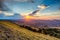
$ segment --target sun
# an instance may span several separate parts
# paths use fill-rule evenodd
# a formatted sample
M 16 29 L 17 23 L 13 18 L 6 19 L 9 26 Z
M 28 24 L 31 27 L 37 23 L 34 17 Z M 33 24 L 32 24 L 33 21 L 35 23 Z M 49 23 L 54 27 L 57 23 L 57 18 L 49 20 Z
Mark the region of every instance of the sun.
M 31 19 L 33 17 L 29 16 L 24 17 L 27 19 Z
M 31 21 L 32 17 L 33 16 L 26 15 L 24 18 L 26 22 L 27 22 Z
M 35 16 L 25 15 L 24 18 L 25 21 L 28 22 L 33 20 L 37 18 Z

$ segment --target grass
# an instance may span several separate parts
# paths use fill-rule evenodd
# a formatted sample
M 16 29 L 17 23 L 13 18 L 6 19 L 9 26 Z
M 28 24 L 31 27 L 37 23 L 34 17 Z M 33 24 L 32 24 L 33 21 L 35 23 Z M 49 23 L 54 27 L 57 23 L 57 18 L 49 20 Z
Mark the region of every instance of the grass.
M 8 21 L 0 21 L 0 40 L 60 40 L 60 39 L 47 35 L 44 34 L 31 31 L 25 28 L 20 27 L 20 26 Z
M 18 25 L 21 27 L 25 28 L 34 32 L 36 32 L 48 35 L 55 37 L 60 39 L 60 27 L 56 28 L 47 28 L 49 27 L 44 28 L 46 27 L 42 28 L 32 27 L 24 25 Z

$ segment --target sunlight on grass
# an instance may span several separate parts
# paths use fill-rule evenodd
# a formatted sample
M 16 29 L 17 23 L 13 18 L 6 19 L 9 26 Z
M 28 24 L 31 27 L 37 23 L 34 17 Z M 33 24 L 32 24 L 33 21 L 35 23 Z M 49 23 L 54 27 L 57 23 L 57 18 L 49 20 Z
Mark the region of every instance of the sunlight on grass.
M 52 37 L 48 35 L 43 34 L 34 32 L 31 31 L 21 27 L 17 25 L 7 21 L 0 21 L 0 24 L 9 29 L 13 31 L 14 34 L 11 35 L 14 35 L 16 40 L 18 40 L 18 37 L 22 39 L 19 40 L 60 40 L 58 38 Z M 12 38 L 13 38 L 13 37 L 12 36 Z

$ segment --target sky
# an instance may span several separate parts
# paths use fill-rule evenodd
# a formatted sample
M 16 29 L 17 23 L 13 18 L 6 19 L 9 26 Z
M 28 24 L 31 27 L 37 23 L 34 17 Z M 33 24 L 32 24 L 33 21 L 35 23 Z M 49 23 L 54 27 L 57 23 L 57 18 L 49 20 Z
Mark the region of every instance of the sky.
M 4 0 L 4 3 L 9 9 L 6 9 L 9 10 L 10 9 L 11 11 L 0 11 L 0 19 L 13 19 L 14 20 L 14 19 L 23 19 L 25 16 L 29 16 L 29 14 L 31 14 L 31 16 L 33 16 L 31 17 L 32 18 L 32 17 L 36 19 L 42 19 L 42 20 L 54 20 L 54 19 L 60 20 L 60 0 Z M 6 8 L 6 7 L 5 7 Z M 37 10 L 38 10 L 38 11 Z M 37 11 L 37 12 L 36 12 Z

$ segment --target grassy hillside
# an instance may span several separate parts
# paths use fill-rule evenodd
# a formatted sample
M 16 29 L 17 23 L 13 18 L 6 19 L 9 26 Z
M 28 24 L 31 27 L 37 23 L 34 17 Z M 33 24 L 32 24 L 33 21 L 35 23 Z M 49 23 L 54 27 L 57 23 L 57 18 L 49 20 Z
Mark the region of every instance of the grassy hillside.
M 20 27 L 20 26 L 15 24 L 8 21 L 0 21 L 0 40 L 60 40 L 60 39 L 47 35 L 35 32 L 33 32 L 24 28 Z

